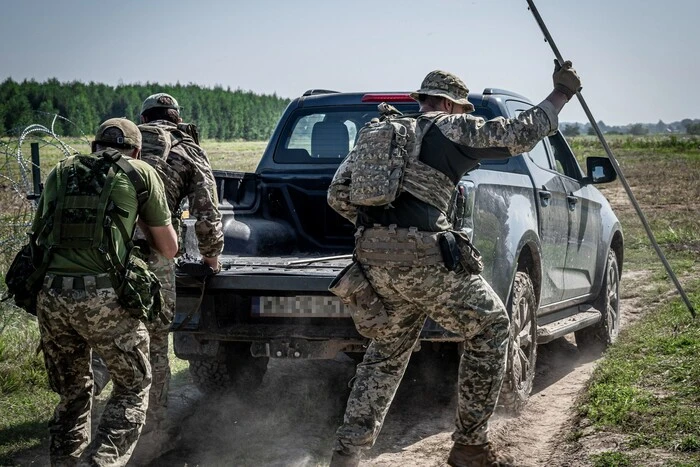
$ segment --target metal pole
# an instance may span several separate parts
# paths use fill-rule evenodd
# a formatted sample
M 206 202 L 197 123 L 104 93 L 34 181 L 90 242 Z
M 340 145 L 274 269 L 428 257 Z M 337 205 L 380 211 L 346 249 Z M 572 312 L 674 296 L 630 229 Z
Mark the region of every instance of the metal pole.
M 584 98 L 580 92 L 575 93 L 589 121 L 605 150 L 613 166 L 617 173 L 622 184 L 640 219 L 652 245 L 664 266 L 669 276 L 675 285 L 693 318 L 697 317 L 696 316 L 695 310 L 659 246 L 651 229 L 646 219 L 623 174 L 621 169 L 592 114 Z M 535 5 L 533 0 L 526 0 L 529 8 L 551 48 L 560 64 L 564 64 L 564 59 L 555 44 Z
M 30 145 L 31 151 L 32 169 L 33 191 L 32 198 L 38 198 L 41 193 L 41 186 L 40 163 L 39 144 L 36 142 L 32 142 Z

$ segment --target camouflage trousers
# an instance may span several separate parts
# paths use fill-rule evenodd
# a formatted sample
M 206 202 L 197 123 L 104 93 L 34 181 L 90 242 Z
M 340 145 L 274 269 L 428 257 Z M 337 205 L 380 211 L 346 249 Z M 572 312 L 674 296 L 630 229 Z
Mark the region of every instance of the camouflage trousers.
M 45 285 L 38 295 L 37 313 L 46 368 L 51 389 L 60 395 L 60 401 L 49 424 L 51 465 L 56 466 L 89 465 L 94 466 L 124 466 L 130 457 L 145 422 L 151 378 L 151 368 L 147 357 L 149 350 L 149 336 L 144 325 L 119 306 L 116 296 L 112 288 L 86 290 L 72 289 L 55 289 L 50 287 L 53 276 L 49 275 Z M 115 388 L 106 404 L 93 439 L 91 441 L 91 417 L 93 386 L 93 377 L 91 369 L 91 348 L 100 353 L 111 373 Z
M 150 352 L 149 356 L 152 372 L 152 382 L 150 392 L 146 423 L 144 429 L 145 433 L 160 426 L 166 417 L 169 387 L 171 375 L 168 353 L 170 323 L 174 315 L 175 307 L 175 262 L 164 257 L 154 250 L 149 256 L 148 263 L 150 270 L 155 273 L 161 283 L 161 290 L 163 301 L 161 313 L 166 322 L 158 315 L 151 323 L 145 323 L 150 339 Z M 96 379 L 104 386 L 109 381 L 110 376 L 98 353 L 93 353 L 93 370 Z
M 428 316 L 446 329 L 464 337 L 464 346 L 459 365 L 456 428 L 452 437 L 454 441 L 463 444 L 482 444 L 488 441 L 488 421 L 495 408 L 504 376 L 509 333 L 509 320 L 503 303 L 482 276 L 450 272 L 441 264 L 416 267 L 388 267 L 361 265 L 365 275 L 383 301 L 389 320 L 381 329 L 375 329 L 377 336 L 370 343 L 363 360 L 357 367 L 353 386 L 348 400 L 343 423 L 338 430 L 335 450 L 352 451 L 373 446 L 378 435 L 425 321 Z
M 150 393 L 145 432 L 149 431 L 161 425 L 165 418 L 167 410 L 168 396 L 171 373 L 168 353 L 169 345 L 169 329 L 174 315 L 176 294 L 175 285 L 175 261 L 166 258 L 154 251 L 149 257 L 148 262 L 149 268 L 154 272 L 161 282 L 161 290 L 163 298 L 162 311 L 162 317 L 157 317 L 151 322 L 146 324 L 150 338 L 150 360 L 153 378 Z

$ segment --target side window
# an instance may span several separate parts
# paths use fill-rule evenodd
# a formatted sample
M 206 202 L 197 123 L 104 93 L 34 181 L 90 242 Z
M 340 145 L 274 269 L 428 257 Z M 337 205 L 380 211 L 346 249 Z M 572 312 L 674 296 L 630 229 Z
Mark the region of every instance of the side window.
M 548 153 L 544 140 L 541 140 L 535 147 L 531 149 L 528 155 L 533 162 L 540 167 L 551 170 L 552 167 Z M 506 105 L 514 117 L 516 117 L 522 112 L 531 107 L 530 105 L 519 101 L 510 100 L 506 101 Z
M 544 141 L 540 141 L 529 153 L 529 156 L 535 164 L 542 168 L 551 169 L 551 166 L 547 151 L 545 147 Z
M 556 163 L 556 170 L 560 173 L 564 175 L 577 180 L 581 180 L 583 176 L 579 165 L 575 158 L 573 153 L 569 147 L 561 134 L 558 132 L 554 135 L 549 137 L 550 144 L 553 151 L 554 158 Z

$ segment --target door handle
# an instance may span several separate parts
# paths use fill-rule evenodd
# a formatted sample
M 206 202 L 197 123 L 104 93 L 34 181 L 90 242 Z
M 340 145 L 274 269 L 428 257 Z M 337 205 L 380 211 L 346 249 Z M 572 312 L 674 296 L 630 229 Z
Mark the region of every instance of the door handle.
M 574 210 L 578 201 L 578 199 L 577 197 L 572 195 L 568 195 L 567 198 L 567 200 L 569 207 L 570 210 Z
M 539 194 L 541 201 L 541 203 L 543 207 L 547 207 L 549 205 L 552 195 L 550 191 L 546 190 L 539 190 L 538 194 Z

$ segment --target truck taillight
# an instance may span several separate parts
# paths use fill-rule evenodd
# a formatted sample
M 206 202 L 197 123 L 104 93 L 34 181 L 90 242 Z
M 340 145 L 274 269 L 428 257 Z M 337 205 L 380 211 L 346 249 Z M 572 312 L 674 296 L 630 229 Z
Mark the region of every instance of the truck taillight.
M 381 94 L 364 94 L 361 100 L 363 102 L 415 102 L 408 93 L 383 93 Z

